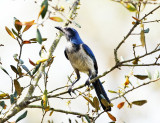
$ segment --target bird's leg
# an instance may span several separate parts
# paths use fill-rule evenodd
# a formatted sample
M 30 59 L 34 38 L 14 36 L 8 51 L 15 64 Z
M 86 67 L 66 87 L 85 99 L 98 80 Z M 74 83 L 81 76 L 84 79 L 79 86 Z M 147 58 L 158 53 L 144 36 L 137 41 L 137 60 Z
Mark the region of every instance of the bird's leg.
M 85 85 L 86 86 L 90 87 L 88 86 L 90 86 L 90 82 L 89 81 L 92 77 L 90 70 L 89 72 L 89 78 L 86 80 Z
M 72 87 L 80 78 L 80 74 L 78 70 L 76 69 L 75 68 L 75 72 L 77 76 L 77 78 L 69 87 L 68 92 L 71 96 L 71 92 L 75 93 L 74 92 L 72 89 Z

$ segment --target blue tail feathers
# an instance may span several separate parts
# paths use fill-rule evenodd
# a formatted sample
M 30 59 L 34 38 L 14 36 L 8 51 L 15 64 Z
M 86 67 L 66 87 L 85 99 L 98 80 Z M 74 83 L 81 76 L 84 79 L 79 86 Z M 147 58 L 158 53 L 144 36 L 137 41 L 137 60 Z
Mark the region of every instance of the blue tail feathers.
M 99 100 L 101 104 L 103 109 L 106 111 L 111 111 L 111 107 L 109 106 L 106 108 L 101 101 L 102 98 L 103 100 L 103 97 L 106 99 L 109 104 L 110 104 L 110 101 L 106 93 L 102 84 L 99 79 L 97 80 L 93 83 L 93 85 Z

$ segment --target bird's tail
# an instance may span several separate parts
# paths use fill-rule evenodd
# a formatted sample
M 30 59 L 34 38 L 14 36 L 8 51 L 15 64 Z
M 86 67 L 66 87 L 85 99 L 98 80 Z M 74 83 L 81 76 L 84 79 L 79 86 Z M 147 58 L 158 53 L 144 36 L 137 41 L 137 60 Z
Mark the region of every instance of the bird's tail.
M 106 99 L 109 105 L 110 103 L 110 101 L 106 93 L 102 84 L 99 79 L 97 80 L 94 82 L 93 81 L 93 85 L 97 95 L 102 107 L 105 111 L 111 111 L 111 106 L 108 105 L 107 108 L 101 101 L 101 99 Z

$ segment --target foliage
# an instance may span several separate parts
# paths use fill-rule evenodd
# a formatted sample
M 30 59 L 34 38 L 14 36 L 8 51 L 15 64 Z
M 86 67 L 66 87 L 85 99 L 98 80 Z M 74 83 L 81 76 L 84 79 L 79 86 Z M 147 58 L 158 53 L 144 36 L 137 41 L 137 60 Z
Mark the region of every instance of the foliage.
M 57 34 L 49 50 L 44 47 L 43 42 L 48 40 L 45 36 L 45 39 L 41 33 L 44 24 L 45 26 L 45 21 L 50 20 L 54 22 L 63 23 L 65 27 L 72 23 L 75 26 L 80 27 L 80 25 L 74 21 L 77 15 L 77 10 L 80 5 L 80 0 L 75 0 L 69 10 L 69 16 L 64 15 L 64 11 L 68 8 L 60 7 L 53 1 L 54 5 L 50 4 L 51 0 L 43 0 L 41 4 L 41 9 L 37 15 L 37 20 L 33 20 L 26 22 L 22 22 L 16 18 L 14 18 L 14 27 L 10 27 L 6 26 L 5 29 L 6 31 L 13 40 L 16 40 L 18 44 L 20 49 L 18 54 L 14 54 L 13 57 L 16 63 L 16 66 L 10 65 L 11 69 L 14 73 L 15 77 L 11 76 L 9 71 L 5 69 L 5 68 L 0 61 L 0 69 L 11 78 L 12 85 L 11 92 L 13 93 L 5 92 L 1 91 L 0 96 L 0 105 L 1 109 L 0 116 L 1 114 L 0 122 L 4 122 L 15 116 L 19 111 L 29 108 L 37 108 L 42 109 L 43 115 L 42 122 L 47 112 L 50 112 L 49 116 L 51 116 L 54 112 L 58 112 L 75 115 L 79 116 L 83 123 L 88 122 L 94 122 L 106 111 L 102 111 L 97 97 L 92 97 L 92 92 L 93 87 L 87 87 L 85 91 L 80 88 L 85 88 L 85 84 L 72 89 L 79 94 L 68 99 L 62 96 L 67 93 L 67 91 L 62 91 L 61 89 L 68 88 L 68 83 L 73 81 L 72 80 L 73 73 L 68 77 L 68 81 L 66 85 L 62 87 L 57 88 L 51 91 L 47 91 L 48 75 L 49 71 L 54 60 L 54 56 L 52 55 L 56 48 L 62 36 L 61 32 L 57 33 Z M 110 105 L 114 108 L 122 109 L 127 103 L 131 109 L 133 105 L 143 106 L 148 101 L 143 99 L 141 100 L 129 101 L 125 95 L 141 87 L 160 80 L 159 71 L 156 71 L 153 76 L 148 70 L 146 74 L 140 75 L 134 74 L 133 70 L 135 67 L 152 66 L 159 66 L 160 55 L 157 56 L 154 63 L 143 63 L 139 61 L 147 56 L 152 56 L 153 53 L 160 53 L 159 43 L 152 51 L 148 52 L 146 44 L 146 36 L 150 29 L 145 27 L 145 23 L 155 23 L 160 21 L 160 20 L 156 20 L 146 21 L 152 14 L 160 8 L 160 5 L 141 16 L 142 11 L 145 12 L 145 7 L 150 5 L 152 3 L 156 4 L 152 1 L 141 0 L 141 1 L 136 0 L 132 1 L 128 0 L 114 0 L 112 1 L 117 2 L 124 6 L 126 9 L 135 14 L 132 18 L 133 18 L 133 26 L 129 31 L 122 41 L 120 41 L 114 51 L 115 65 L 101 75 L 98 76 L 90 81 L 91 84 L 96 80 L 105 76 L 109 73 L 116 69 L 119 69 L 123 67 L 130 67 L 132 68 L 131 72 L 127 75 L 125 75 L 125 80 L 122 87 L 117 90 L 110 90 L 108 91 L 116 96 L 110 100 L 113 102 Z M 72 100 L 73 100 L 79 97 L 83 97 L 87 101 L 88 111 L 85 113 L 80 113 L 77 111 L 67 111 L 62 109 L 58 109 L 54 108 L 49 105 L 49 98 L 56 98 L 65 99 L 68 101 L 67 104 L 69 106 Z M 34 67 L 30 70 L 25 64 L 26 61 L 22 61 L 22 53 L 24 45 L 31 45 L 34 43 L 38 43 L 42 46 L 39 53 L 41 59 L 37 61 L 33 61 L 29 58 L 29 63 Z M 139 36 L 139 40 L 141 41 L 141 45 L 133 44 L 133 49 L 132 49 L 134 57 L 130 59 L 124 60 L 120 60 L 119 57 L 118 52 L 122 45 L 127 42 L 128 37 L 134 35 Z M 30 37 L 30 39 L 23 39 L 23 35 L 28 31 L 29 31 L 32 26 L 36 26 L 36 33 L 35 37 Z M 30 80 L 26 87 L 22 87 L 19 81 L 23 78 L 29 78 Z M 144 55 L 140 55 L 135 51 L 139 47 L 144 47 L 145 53 Z M 130 78 L 135 78 L 139 81 L 142 81 L 142 84 L 138 85 L 134 85 Z M 18 119 L 13 122 L 18 122 L 27 116 L 27 110 L 23 114 L 18 117 Z M 35 88 L 39 88 L 43 92 L 37 96 L 33 96 Z M 125 101 L 119 103 L 116 107 L 113 101 L 122 97 Z M 44 78 L 44 91 L 38 84 L 40 79 Z M 110 113 L 107 112 L 109 118 L 114 122 L 118 119 Z M 105 99 L 101 99 L 102 103 L 107 107 L 109 104 Z M 139 25 L 139 33 L 135 35 L 134 31 Z M 41 102 L 41 105 L 31 105 L 37 101 Z M 49 54 L 47 58 L 42 56 L 43 53 Z M 10 106 L 5 104 L 7 100 L 10 100 Z M 23 93 L 25 89 L 28 91 L 27 94 Z M 53 93 L 58 90 L 60 90 L 58 94 Z M 14 112 L 8 113 L 8 112 L 14 109 Z M 43 20 L 39 23 L 40 18 Z M 16 102 L 22 100 L 18 104 Z M 75 119 L 76 123 L 78 121 Z M 0 46 L 3 46 L 2 43 Z M 71 119 L 68 120 L 71 122 Z M 55 17 L 55 13 L 57 14 Z

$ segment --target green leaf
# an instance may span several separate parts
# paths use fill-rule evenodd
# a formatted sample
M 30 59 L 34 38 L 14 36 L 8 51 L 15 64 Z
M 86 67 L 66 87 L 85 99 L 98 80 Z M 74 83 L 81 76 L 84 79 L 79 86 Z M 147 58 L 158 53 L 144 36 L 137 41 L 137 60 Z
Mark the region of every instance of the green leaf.
M 132 104 L 140 106 L 145 105 L 143 104 L 147 103 L 147 100 L 140 100 L 136 101 L 133 101 Z
M 36 41 L 40 44 L 42 44 L 42 37 L 40 32 L 38 28 L 37 30 L 37 32 Z
M 13 94 L 10 95 L 10 100 L 11 104 L 15 103 L 16 101 Z
M 147 79 L 148 77 L 148 75 L 134 75 L 135 77 L 141 80 Z
M 12 28 L 12 32 L 18 37 L 19 37 L 18 33 Z
M 4 101 L 0 101 L 0 105 L 4 110 L 5 104 L 5 102 Z
M 109 104 L 107 100 L 102 98 L 101 101 L 103 105 L 107 108 L 109 107 Z
M 90 119 L 89 119 L 88 115 L 85 115 L 85 119 L 89 122 L 87 123 L 91 123 Z
M 24 65 L 22 65 L 22 68 L 31 76 L 32 76 L 28 68 Z
M 44 7 L 43 11 L 41 13 L 42 18 L 44 18 L 48 9 L 48 0 L 44 0 L 41 5 L 41 8 Z
M 8 76 L 10 76 L 8 72 L 1 66 L 0 67 Z
M 144 30 L 144 33 L 149 33 L 150 29 L 148 28 Z
M 41 64 L 41 61 L 39 64 L 35 66 L 35 69 L 33 69 L 32 76 L 37 72 Z
M 17 24 L 21 22 L 17 19 L 15 18 L 14 17 L 15 21 L 14 24 L 17 31 L 20 32 L 20 31 L 22 27 L 22 25 Z
M 27 115 L 27 111 L 25 111 L 22 115 L 17 118 L 16 123 L 21 120 L 25 118 Z
M 19 74 L 18 70 L 17 69 L 17 68 L 12 65 L 10 65 L 11 69 L 17 74 Z

